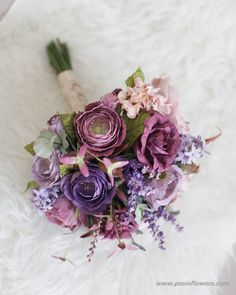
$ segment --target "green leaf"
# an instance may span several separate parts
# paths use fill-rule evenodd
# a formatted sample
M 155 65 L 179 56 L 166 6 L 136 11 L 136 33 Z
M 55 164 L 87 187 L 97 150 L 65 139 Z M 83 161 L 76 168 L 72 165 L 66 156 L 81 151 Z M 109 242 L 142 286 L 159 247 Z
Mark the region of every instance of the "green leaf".
M 77 165 L 66 165 L 63 164 L 59 165 L 60 174 L 63 176 L 69 173 L 79 169 Z
M 69 165 L 59 165 L 60 174 L 63 176 L 69 173 L 72 167 Z
M 34 143 L 35 142 L 32 142 L 30 143 L 25 146 L 24 147 L 25 150 L 29 153 L 34 156 L 35 154 L 34 147 L 33 149 Z
M 75 113 L 71 113 L 69 114 L 61 114 L 59 115 L 62 123 L 64 127 L 66 134 L 69 138 L 69 142 L 76 147 L 77 140 L 76 135 L 74 124 L 75 115 L 76 115 Z
M 126 85 L 129 87 L 134 87 L 135 85 L 135 79 L 138 77 L 142 79 L 144 81 L 145 78 L 141 68 L 139 66 L 134 73 L 130 76 L 128 77 L 126 81 Z
M 23 191 L 26 192 L 29 190 L 30 190 L 34 189 L 38 187 L 38 183 L 35 181 L 33 180 L 28 182 L 25 190 Z
M 136 220 L 139 222 L 142 220 L 143 216 L 143 212 L 146 207 L 147 209 L 147 205 L 145 204 L 138 204 L 135 211 Z
M 166 172 L 162 172 L 159 177 L 160 180 L 166 179 L 164 178 L 168 175 L 167 174 Z
M 43 158 L 49 158 L 52 153 L 53 148 L 52 145 L 52 138 L 54 138 L 55 134 L 55 133 L 49 130 L 43 130 L 35 141 L 33 146 L 35 153 L 39 156 Z
M 132 243 L 133 245 L 137 247 L 141 250 L 146 251 L 146 250 L 143 246 L 139 244 L 132 238 L 131 237 Z
M 64 129 L 60 130 L 60 131 L 58 135 L 56 133 L 51 139 L 51 147 L 54 149 L 61 149 L 59 150 L 63 153 L 65 153 L 69 146 L 68 142 L 66 138 L 67 138 L 66 133 Z
M 137 117 L 133 119 L 130 119 L 127 115 L 126 113 L 123 117 L 127 127 L 126 134 L 126 139 L 129 145 L 131 147 L 143 132 L 144 130 L 144 121 L 150 118 L 150 114 L 146 112 L 141 111 Z
M 140 235 L 144 234 L 142 233 L 144 232 L 138 229 L 136 231 L 135 229 L 135 234 Z

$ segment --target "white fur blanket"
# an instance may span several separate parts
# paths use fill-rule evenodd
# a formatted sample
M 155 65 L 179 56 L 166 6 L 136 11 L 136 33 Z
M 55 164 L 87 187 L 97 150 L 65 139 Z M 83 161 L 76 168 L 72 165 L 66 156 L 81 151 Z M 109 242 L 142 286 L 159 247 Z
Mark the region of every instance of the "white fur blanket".
M 17 0 L 0 23 L 0 215 L 0 295 L 55 295 L 76 294 L 91 295 L 98 294 L 125 295 L 184 294 L 200 295 L 221 294 L 216 287 L 158 287 L 155 282 L 166 281 L 217 281 L 227 258 L 232 255 L 233 245 L 236 241 L 236 183 L 235 179 L 236 139 L 235 135 L 236 83 L 236 16 L 236 2 L 232 0 L 188 0 L 67 0 Z M 191 179 L 190 188 L 175 205 L 182 212 L 178 220 L 186 227 L 182 234 L 176 233 L 169 225 L 163 225 L 166 232 L 167 250 L 162 252 L 147 233 L 137 239 L 147 248 L 146 252 L 130 251 L 119 253 L 108 259 L 107 255 L 115 246 L 114 242 L 100 241 L 93 260 L 89 264 L 85 258 L 89 241 L 76 237 L 67 255 L 77 266 L 54 259 L 50 255 L 63 255 L 73 238 L 67 231 L 49 223 L 32 209 L 28 195 L 22 193 L 30 174 L 32 158 L 24 152 L 23 146 L 34 138 L 45 123 L 48 117 L 57 111 L 65 112 L 70 110 L 63 99 L 54 73 L 48 64 L 45 48 L 47 41 L 58 36 L 70 46 L 74 67 L 88 97 L 92 100 L 117 87 L 123 86 L 123 81 L 138 66 L 142 66 L 147 79 L 165 73 L 171 77 L 172 84 L 176 85 L 181 95 L 182 110 L 186 119 L 191 121 L 192 133 L 209 136 L 217 132 L 216 126 L 222 128 L 223 136 L 211 146 L 211 155 L 202 162 L 200 174 Z M 223 294 L 229 294 L 230 287 L 223 287 Z

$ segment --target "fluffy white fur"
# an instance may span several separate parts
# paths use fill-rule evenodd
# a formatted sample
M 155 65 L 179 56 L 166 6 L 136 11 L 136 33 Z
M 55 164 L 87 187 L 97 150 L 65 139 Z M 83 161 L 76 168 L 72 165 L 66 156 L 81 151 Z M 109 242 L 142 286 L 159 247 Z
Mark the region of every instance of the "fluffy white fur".
M 188 0 L 106 0 L 49 0 L 45 1 L 31 0 L 17 0 L 0 23 L 0 120 L 1 127 L 0 156 L 0 295 L 51 295 L 80 294 L 87 295 L 98 294 L 127 295 L 182 294 L 203 295 L 218 294 L 218 289 L 209 287 L 156 287 L 156 281 L 183 281 L 187 280 L 212 281 L 218 280 L 227 259 L 233 252 L 233 245 L 236 240 L 236 209 L 235 152 L 236 65 L 235 18 L 236 4 L 235 0 Z M 89 241 L 80 239 L 78 233 L 67 255 L 77 266 L 54 259 L 50 255 L 63 255 L 74 237 L 67 231 L 49 223 L 32 208 L 27 194 L 22 193 L 30 176 L 32 158 L 24 152 L 23 146 L 34 139 L 49 117 L 56 111 L 65 112 L 70 110 L 63 99 L 54 73 L 48 64 L 45 48 L 48 41 L 58 36 L 70 46 L 74 68 L 89 99 L 94 100 L 110 90 L 124 85 L 123 81 L 138 66 L 142 66 L 147 79 L 165 73 L 169 75 L 173 84 L 180 90 L 183 114 L 191 123 L 192 132 L 206 137 L 218 132 L 216 126 L 223 130 L 223 136 L 210 147 L 211 155 L 202 162 L 200 174 L 192 178 L 190 188 L 174 206 L 182 211 L 178 221 L 186 227 L 182 234 L 177 233 L 168 225 L 162 225 L 166 233 L 167 251 L 161 251 L 148 233 L 136 239 L 147 248 L 147 252 L 125 251 L 107 259 L 107 255 L 115 248 L 116 242 L 100 241 L 92 262 L 88 263 L 85 258 Z M 222 294 L 229 294 L 230 288 L 225 287 Z

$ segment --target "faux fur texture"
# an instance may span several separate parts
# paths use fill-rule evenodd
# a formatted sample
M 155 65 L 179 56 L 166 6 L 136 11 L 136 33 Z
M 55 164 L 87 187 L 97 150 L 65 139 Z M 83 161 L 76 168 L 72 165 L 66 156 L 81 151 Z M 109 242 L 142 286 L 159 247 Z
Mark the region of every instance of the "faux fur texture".
M 0 120 L 1 128 L 0 159 L 0 295 L 7 295 L 86 295 L 99 294 L 103 295 L 180 294 L 204 295 L 217 294 L 217 289 L 212 287 L 156 287 L 156 281 L 217 281 L 226 260 L 233 253 L 233 245 L 236 241 L 236 184 L 235 177 L 236 139 L 235 135 L 236 81 L 236 43 L 235 39 L 236 23 L 236 0 L 129 0 L 66 0 L 17 0 L 0 23 Z M 217 126 L 223 130 L 223 136 L 210 147 L 211 155 L 202 162 L 200 174 L 192 178 L 190 188 L 174 206 L 182 212 L 178 220 L 186 227 L 182 234 L 177 233 L 168 225 L 162 225 L 166 232 L 167 250 L 161 251 L 148 233 L 136 238 L 148 251 L 125 251 L 106 258 L 117 242 L 99 241 L 93 261 L 89 264 L 85 258 L 90 240 L 83 240 L 77 235 L 68 252 L 68 256 L 77 266 L 54 259 L 50 255 L 63 255 L 74 237 L 65 230 L 49 223 L 31 207 L 28 194 L 22 193 L 31 174 L 32 158 L 24 152 L 23 146 L 34 139 L 49 117 L 56 111 L 65 112 L 70 110 L 63 99 L 54 73 L 48 64 L 45 47 L 49 40 L 57 36 L 70 45 L 74 68 L 88 97 L 92 101 L 109 91 L 124 85 L 123 81 L 138 66 L 142 66 L 147 79 L 163 73 L 168 74 L 181 95 L 181 103 L 184 117 L 191 122 L 192 133 L 208 136 L 218 133 Z M 224 287 L 222 294 L 229 294 L 229 287 Z

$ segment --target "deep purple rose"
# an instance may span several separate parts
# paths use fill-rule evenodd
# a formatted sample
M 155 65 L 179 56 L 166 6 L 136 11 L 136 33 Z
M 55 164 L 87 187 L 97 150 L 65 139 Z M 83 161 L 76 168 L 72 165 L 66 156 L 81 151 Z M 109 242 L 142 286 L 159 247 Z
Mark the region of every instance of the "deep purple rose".
M 94 155 L 99 156 L 109 156 L 113 154 L 116 148 L 120 147 L 124 140 L 126 135 L 126 126 L 122 118 L 111 108 L 101 102 L 89 104 L 86 108 L 85 111 L 78 114 L 75 119 L 75 124 L 77 136 L 80 144 L 87 144 L 88 148 Z
M 178 150 L 180 146 L 180 137 L 177 129 L 175 125 L 169 121 L 168 117 L 159 113 L 160 112 L 155 112 L 150 119 L 146 120 L 144 124 L 145 126 L 144 131 L 136 146 L 136 152 L 138 160 L 143 164 L 161 172 L 165 171 L 173 162 L 176 156 Z
M 35 155 L 34 162 L 32 168 L 32 174 L 35 181 L 40 185 L 44 187 L 47 187 L 55 183 L 59 180 L 60 176 L 59 171 L 59 162 L 57 153 L 53 153 L 49 159 L 47 158 L 43 158 L 36 156 Z
M 110 204 L 115 194 L 116 188 L 111 183 L 108 176 L 101 170 L 97 167 L 91 165 L 87 168 L 89 168 L 89 176 L 87 177 L 83 176 L 80 171 L 78 171 L 72 174 L 68 174 L 62 178 L 61 184 L 61 188 L 65 196 L 77 207 L 85 214 L 96 214 L 103 213 L 106 209 L 108 204 Z

